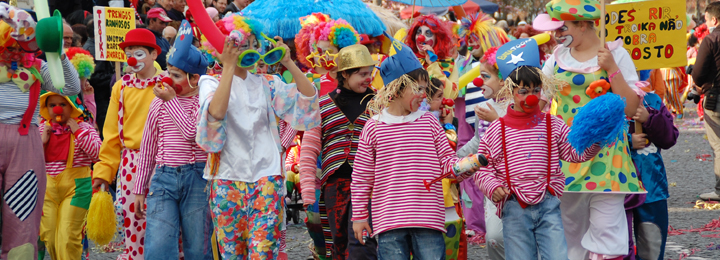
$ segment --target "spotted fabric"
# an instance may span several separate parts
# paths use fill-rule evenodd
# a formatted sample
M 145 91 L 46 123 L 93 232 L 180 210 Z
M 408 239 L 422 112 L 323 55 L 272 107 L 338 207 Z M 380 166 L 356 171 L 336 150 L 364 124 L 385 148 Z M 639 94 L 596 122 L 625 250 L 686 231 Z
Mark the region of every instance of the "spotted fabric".
M 546 8 L 547 13 L 556 21 L 578 21 L 597 20 L 600 16 L 600 5 L 598 1 L 592 0 L 553 0 L 547 3 Z
M 572 163 L 561 161 L 562 170 L 566 178 L 565 192 L 599 192 L 630 193 L 645 193 L 645 189 L 639 180 L 636 168 L 630 156 L 629 146 L 627 137 L 625 136 L 609 148 L 603 148 L 597 156 L 586 163 Z M 592 99 L 585 92 L 586 88 L 594 81 L 607 78 L 607 72 L 602 70 L 586 74 L 573 73 L 562 69 L 555 65 L 555 77 L 565 84 L 558 96 L 553 102 L 552 113 L 563 119 L 568 126 L 572 127 L 574 118 L 582 107 Z

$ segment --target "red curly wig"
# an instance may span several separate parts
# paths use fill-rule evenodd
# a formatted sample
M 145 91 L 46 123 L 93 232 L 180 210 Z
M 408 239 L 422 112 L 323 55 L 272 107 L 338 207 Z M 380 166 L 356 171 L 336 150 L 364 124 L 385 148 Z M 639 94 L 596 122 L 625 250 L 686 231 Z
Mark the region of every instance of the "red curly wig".
M 445 59 L 450 57 L 450 51 L 454 45 L 453 35 L 451 30 L 445 22 L 442 22 L 434 16 L 430 15 L 418 17 L 408 30 L 408 34 L 405 40 L 406 45 L 411 47 L 416 56 L 420 57 L 420 53 L 417 47 L 414 35 L 421 26 L 428 26 L 435 36 L 436 40 L 435 46 L 432 47 L 439 59 Z

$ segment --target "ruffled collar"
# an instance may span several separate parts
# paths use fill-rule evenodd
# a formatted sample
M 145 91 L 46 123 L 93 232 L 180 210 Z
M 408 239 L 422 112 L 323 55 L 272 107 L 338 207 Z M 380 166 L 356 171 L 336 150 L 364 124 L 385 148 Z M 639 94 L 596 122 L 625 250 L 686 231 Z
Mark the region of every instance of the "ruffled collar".
M 514 129 L 523 130 L 532 128 L 538 125 L 544 118 L 544 113 L 541 112 L 539 106 L 536 106 L 534 110 L 530 113 L 516 111 L 512 108 L 515 105 L 508 106 L 506 115 L 502 117 L 504 120 L 506 125 Z
M 397 116 L 390 114 L 387 109 L 383 109 L 381 113 L 372 117 L 374 120 L 389 124 L 394 124 L 412 122 L 416 120 L 422 116 L 426 113 L 429 113 L 426 111 L 420 111 L 420 110 L 413 112 L 406 116 Z
M 133 74 L 127 74 L 122 77 L 123 85 L 126 87 L 132 87 L 140 89 L 143 89 L 149 86 L 162 81 L 162 79 L 166 76 L 166 72 L 162 72 L 150 78 L 146 79 L 139 79 Z
M 580 62 L 574 58 L 571 54 L 571 48 L 566 47 L 562 45 L 558 45 L 555 49 L 553 53 L 556 62 L 559 67 L 564 70 L 572 72 L 586 74 L 595 72 L 601 69 L 598 65 L 598 61 L 597 56 L 589 60 L 584 62 Z M 623 45 L 622 40 L 619 40 L 611 42 L 607 42 L 610 51 L 613 51 Z

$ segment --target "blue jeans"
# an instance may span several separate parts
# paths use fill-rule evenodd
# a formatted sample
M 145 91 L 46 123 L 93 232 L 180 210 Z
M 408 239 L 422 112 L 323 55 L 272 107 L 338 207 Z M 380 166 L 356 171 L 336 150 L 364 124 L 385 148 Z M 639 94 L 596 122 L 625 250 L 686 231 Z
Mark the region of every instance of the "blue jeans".
M 400 228 L 387 231 L 378 235 L 378 249 L 377 251 L 379 260 L 401 260 L 405 259 L 409 260 L 412 252 L 413 260 L 445 260 L 445 245 L 443 233 L 437 230 L 425 228 Z
M 156 171 L 152 178 L 146 201 L 147 205 L 147 229 L 145 237 L 145 259 L 178 259 L 180 234 L 182 229 L 182 242 L 185 259 L 213 259 L 211 243 L 212 227 L 212 221 L 209 208 L 208 193 L 204 191 L 207 181 L 202 178 L 205 163 L 196 163 L 175 167 L 161 166 L 156 168 Z
M 523 209 L 519 204 L 515 195 L 511 196 L 505 204 L 502 213 L 503 232 L 505 251 L 505 259 L 510 260 L 521 260 L 536 259 L 551 260 L 568 259 L 566 242 L 563 227 L 560 208 L 560 199 L 546 192 L 544 199 L 539 203 L 535 205 L 529 205 Z M 539 253 L 541 258 L 537 258 Z

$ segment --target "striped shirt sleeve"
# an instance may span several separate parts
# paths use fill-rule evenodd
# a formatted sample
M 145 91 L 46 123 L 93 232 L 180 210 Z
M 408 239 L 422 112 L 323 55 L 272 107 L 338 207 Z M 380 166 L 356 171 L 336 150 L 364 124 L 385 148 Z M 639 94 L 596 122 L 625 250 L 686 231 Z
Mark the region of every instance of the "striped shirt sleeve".
M 375 179 L 376 147 L 376 140 L 375 131 L 376 120 L 370 119 L 363 128 L 360 138 L 356 157 L 353 168 L 351 185 L 352 221 L 360 221 L 367 220 L 369 216 L 368 205 L 372 192 Z M 445 145 L 449 147 L 445 139 Z
M 440 162 L 440 165 L 442 170 L 442 174 L 452 172 L 452 168 L 455 163 L 459 161 L 459 160 L 452 148 L 450 146 L 449 141 L 445 132 L 439 124 L 438 120 L 431 120 L 431 124 L 433 131 L 434 136 L 434 140 Z
M 157 128 L 159 115 L 158 112 L 162 102 L 159 98 L 155 98 L 150 106 L 150 107 L 141 143 L 140 152 L 138 156 L 138 161 L 136 181 L 134 189 L 134 194 L 145 194 L 149 178 L 155 166 L 155 160 L 158 150 L 158 130 Z
M 499 165 L 495 162 L 500 159 L 500 154 L 492 154 L 489 143 L 489 137 L 498 137 L 497 131 L 499 131 L 499 123 L 494 123 L 488 128 L 486 133 L 480 141 L 479 147 L 477 153 L 486 155 L 489 163 L 486 167 L 481 167 L 474 177 L 474 180 L 476 184 L 485 195 L 486 197 L 491 198 L 494 191 L 496 188 L 504 186 L 502 181 L 496 177 L 496 169 Z
M 567 138 L 571 129 L 562 120 L 558 118 L 553 116 L 552 119 L 553 128 L 555 128 L 555 131 L 560 133 L 560 138 L 558 138 L 558 143 L 560 159 L 572 163 L 580 163 L 588 161 L 593 158 L 600 152 L 601 148 L 598 144 L 594 144 L 588 148 L 580 154 L 571 146 Z
M 51 74 L 47 62 L 42 62 L 41 68 L 41 72 L 44 83 L 41 86 L 44 90 L 57 93 L 61 93 L 67 96 L 76 95 L 80 93 L 81 91 L 80 83 L 78 74 L 73 64 L 66 58 L 61 61 L 65 82 L 65 86 L 60 86 L 62 90 L 53 85 Z
M 301 192 L 304 204 L 315 204 L 315 191 L 317 179 L 316 175 L 317 167 L 317 161 L 321 151 L 321 127 L 319 126 L 304 132 L 301 148 L 299 164 L 300 168 L 300 179 L 302 190 Z
M 75 134 L 76 138 L 77 148 L 83 151 L 87 156 L 91 158 L 93 162 L 97 162 L 99 159 L 99 152 L 102 142 L 98 134 L 92 125 L 84 122 L 79 123 L 80 128 Z
M 173 98 L 173 99 L 163 102 L 162 101 L 162 105 L 170 116 L 173 123 L 181 133 L 184 139 L 188 141 L 194 141 L 196 136 L 196 128 L 195 124 L 199 109 L 193 111 L 193 115 L 188 115 L 182 108 L 177 97 Z

